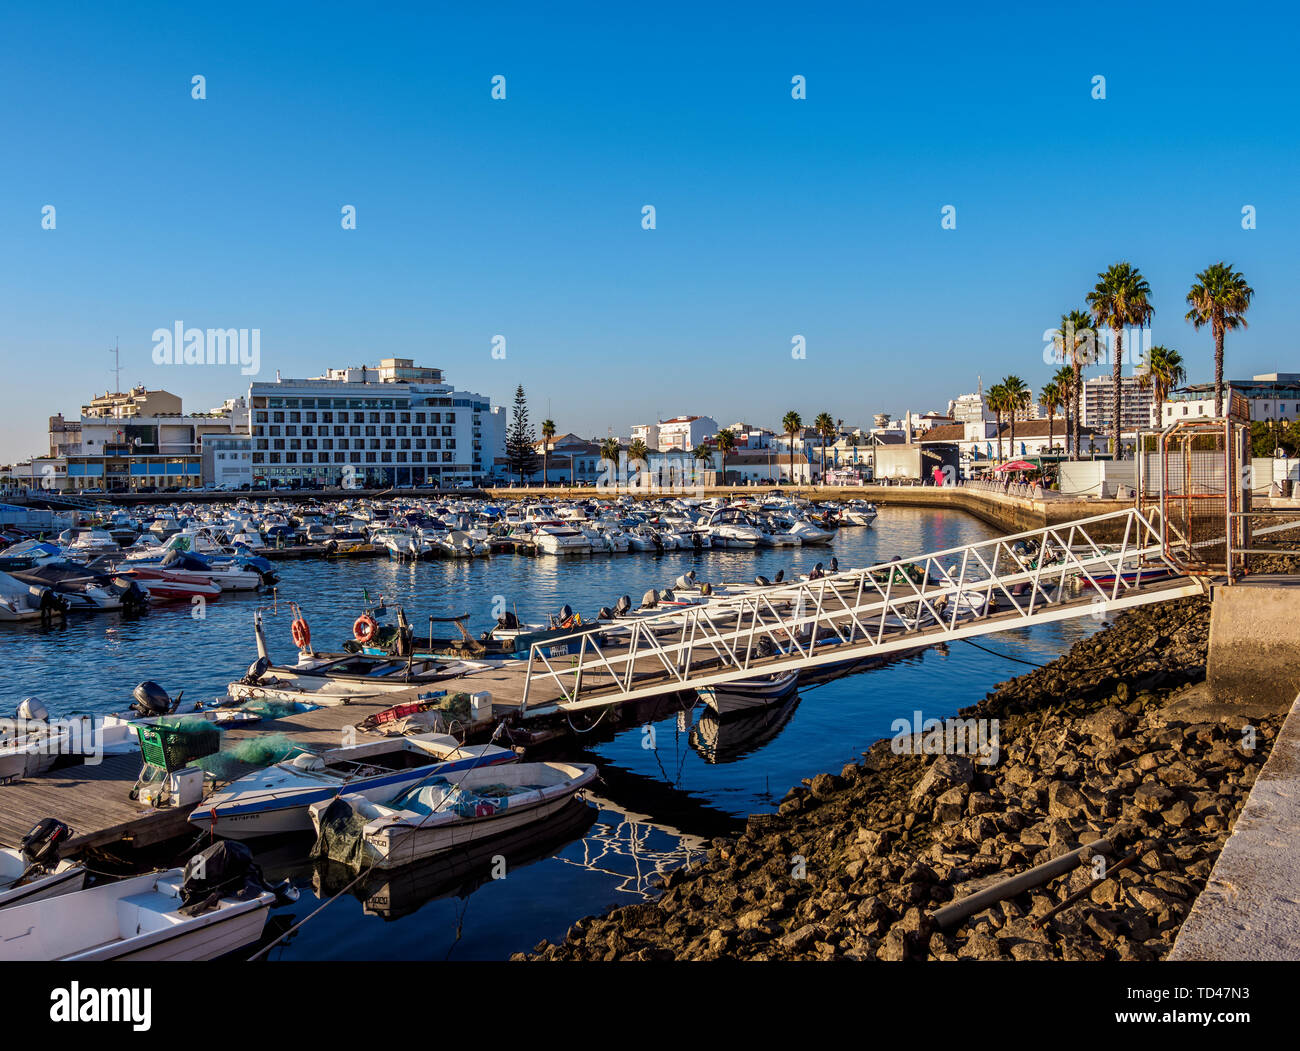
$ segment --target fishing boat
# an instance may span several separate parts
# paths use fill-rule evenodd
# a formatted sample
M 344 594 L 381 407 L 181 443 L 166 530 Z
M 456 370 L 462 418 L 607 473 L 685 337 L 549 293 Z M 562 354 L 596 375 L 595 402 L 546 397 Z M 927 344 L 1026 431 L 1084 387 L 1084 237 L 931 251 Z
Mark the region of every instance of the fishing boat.
M 231 844 L 220 843 L 199 854 L 187 867 L 146 874 L 0 909 L 0 960 L 29 961 L 90 961 L 113 960 L 163 961 L 215 959 L 258 940 L 272 905 L 296 900 L 297 892 L 288 887 L 268 888 L 248 856 L 243 856 L 244 872 L 220 865 L 218 850 L 229 851 Z M 207 862 L 206 869 L 194 867 L 201 858 Z M 197 876 L 201 870 L 210 873 L 206 878 Z
M 547 762 L 517 764 L 497 769 L 475 769 L 456 777 L 442 772 L 390 795 L 344 793 L 334 800 L 321 801 L 310 807 L 310 817 L 319 837 L 326 839 L 322 852 L 336 860 L 383 869 L 398 867 L 543 820 L 565 807 L 598 773 L 593 765 Z
M 47 818 L 38 823 L 23 839 L 18 849 L 0 848 L 0 909 L 79 890 L 84 884 L 86 873 L 84 866 L 58 857 L 61 844 L 71 836 L 71 830 L 62 822 Z
M 733 712 L 757 709 L 781 703 L 797 691 L 798 671 L 783 671 L 701 688 L 697 691 L 704 704 L 721 716 Z
M 489 744 L 466 746 L 449 734 L 425 734 L 379 739 L 332 749 L 318 754 L 305 751 L 268 768 L 235 780 L 200 803 L 190 815 L 191 823 L 229 840 L 311 830 L 312 822 L 307 809 L 314 803 L 327 801 L 344 791 L 368 797 L 391 798 L 418 782 L 440 774 L 511 763 L 517 758 L 512 750 Z
M 295 606 L 294 640 L 299 646 L 298 661 L 292 665 L 276 665 L 270 659 L 263 631 L 260 611 L 254 612 L 254 628 L 258 657 L 242 679 L 229 684 L 227 694 L 233 700 L 260 700 L 309 701 L 323 705 L 338 705 L 492 669 L 495 665 L 489 662 L 409 656 L 401 657 L 363 653 L 318 653 L 311 649 L 310 630 Z

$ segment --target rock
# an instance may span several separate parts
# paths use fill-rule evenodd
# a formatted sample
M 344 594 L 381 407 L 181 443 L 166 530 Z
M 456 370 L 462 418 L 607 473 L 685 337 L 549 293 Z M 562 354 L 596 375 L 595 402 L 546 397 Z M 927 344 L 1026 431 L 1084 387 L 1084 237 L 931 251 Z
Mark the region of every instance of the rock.
M 912 791 L 910 801 L 914 807 L 931 796 L 936 796 L 958 785 L 970 785 L 974 777 L 974 766 L 970 759 L 964 756 L 952 755 L 942 755 L 937 757 L 918 781 Z
M 1079 722 L 1079 729 L 1104 745 L 1113 745 L 1131 732 L 1135 722 L 1132 716 L 1117 707 L 1106 707 L 1093 712 Z
M 959 785 L 944 792 L 937 798 L 933 813 L 932 820 L 937 823 L 947 823 L 956 821 L 961 819 L 965 811 L 965 804 L 966 796 L 969 791 L 966 785 Z
M 802 951 L 812 944 L 821 932 L 815 924 L 806 924 L 777 938 L 777 944 L 783 949 L 790 951 Z
M 1157 813 L 1163 810 L 1174 801 L 1174 793 L 1168 788 L 1156 782 L 1145 782 L 1137 788 L 1133 794 L 1133 803 L 1139 809 L 1148 813 Z
M 1079 791 L 1065 782 L 1053 781 L 1048 790 L 1048 812 L 1050 817 L 1068 820 L 1086 813 L 1087 802 Z

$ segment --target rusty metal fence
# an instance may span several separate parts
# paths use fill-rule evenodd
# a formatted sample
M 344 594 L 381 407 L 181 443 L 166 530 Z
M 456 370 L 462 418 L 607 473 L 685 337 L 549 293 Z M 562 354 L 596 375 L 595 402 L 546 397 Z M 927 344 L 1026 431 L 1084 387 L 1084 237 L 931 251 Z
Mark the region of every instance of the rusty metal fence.
M 1137 500 L 1140 508 L 1158 527 L 1165 557 L 1185 572 L 1196 575 L 1226 575 L 1233 579 L 1246 571 L 1248 515 L 1250 511 L 1250 449 L 1248 424 L 1233 414 L 1226 418 L 1203 418 L 1176 422 L 1161 432 L 1139 435 Z

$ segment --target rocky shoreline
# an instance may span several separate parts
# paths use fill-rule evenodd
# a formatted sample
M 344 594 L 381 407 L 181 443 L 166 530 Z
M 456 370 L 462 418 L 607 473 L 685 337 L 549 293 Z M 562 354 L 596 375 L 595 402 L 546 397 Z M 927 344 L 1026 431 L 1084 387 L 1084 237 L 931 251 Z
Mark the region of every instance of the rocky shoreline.
M 790 790 L 776 814 L 752 816 L 739 838 L 714 840 L 703 861 L 668 874 L 659 899 L 577 921 L 558 945 L 543 943 L 522 960 L 896 959 L 1151 960 L 1163 958 L 1206 880 L 1281 725 L 1282 713 L 1245 712 L 1212 703 L 1203 687 L 1209 628 L 1209 601 L 1196 598 L 1130 610 L 1047 666 L 1002 684 L 960 718 L 996 721 L 997 762 L 985 764 L 968 755 L 903 754 L 883 739 L 838 774 L 821 774 Z M 944 906 L 1100 839 L 1107 847 L 1064 873 L 940 927 Z

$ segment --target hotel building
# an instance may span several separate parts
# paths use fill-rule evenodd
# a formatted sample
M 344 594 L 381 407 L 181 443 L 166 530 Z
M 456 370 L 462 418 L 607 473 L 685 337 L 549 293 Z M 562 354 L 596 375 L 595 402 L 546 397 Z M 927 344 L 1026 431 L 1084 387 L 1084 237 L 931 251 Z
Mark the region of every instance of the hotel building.
M 255 483 L 303 483 L 362 488 L 397 486 L 452 486 L 463 483 L 477 484 L 492 471 L 496 458 L 504 454 L 505 414 L 483 395 L 453 389 L 439 369 L 414 366 L 412 359 L 388 358 L 375 367 L 329 369 L 325 376 L 252 383 L 249 391 L 252 476 Z

